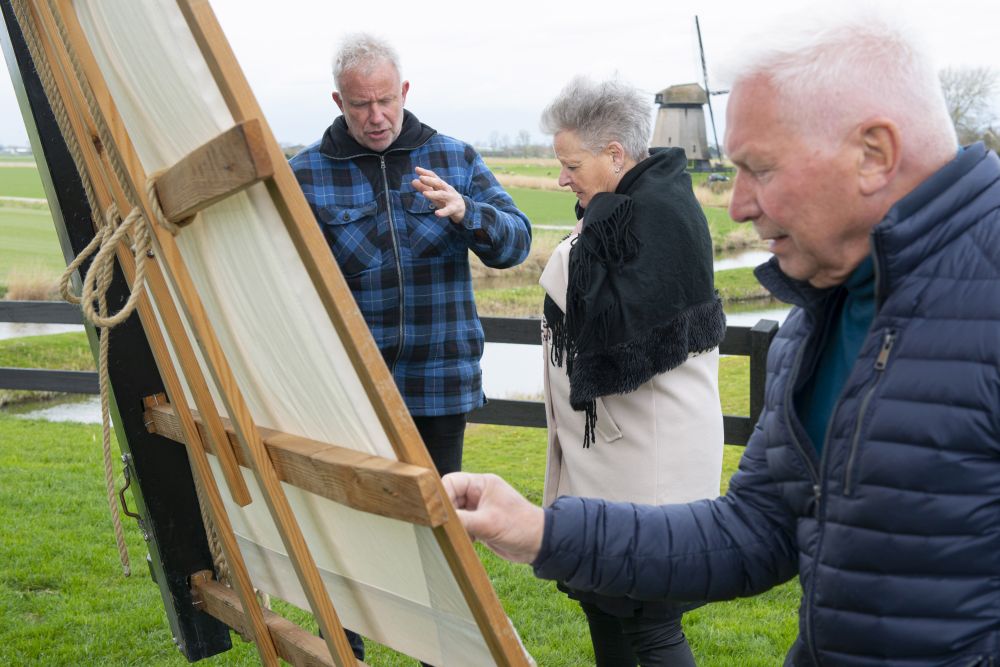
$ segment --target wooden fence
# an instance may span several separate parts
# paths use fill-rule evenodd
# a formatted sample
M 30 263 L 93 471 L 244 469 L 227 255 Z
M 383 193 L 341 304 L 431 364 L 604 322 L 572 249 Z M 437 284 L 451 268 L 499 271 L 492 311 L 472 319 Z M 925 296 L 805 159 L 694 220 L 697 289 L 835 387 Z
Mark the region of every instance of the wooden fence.
M 761 320 L 752 327 L 729 326 L 720 350 L 722 354 L 749 356 L 750 415 L 724 415 L 725 443 L 745 446 L 763 405 L 767 351 L 779 325 L 771 320 Z M 0 367 L 0 389 L 9 389 L 94 394 L 99 391 L 96 372 Z M 79 307 L 63 302 L 35 301 L 0 301 L 0 322 L 70 324 L 82 324 Z M 538 401 L 509 400 L 491 398 L 486 406 L 470 414 L 470 422 L 515 426 L 545 427 L 545 405 Z M 483 317 L 482 321 L 487 342 L 532 345 L 540 345 L 540 323 L 538 319 Z

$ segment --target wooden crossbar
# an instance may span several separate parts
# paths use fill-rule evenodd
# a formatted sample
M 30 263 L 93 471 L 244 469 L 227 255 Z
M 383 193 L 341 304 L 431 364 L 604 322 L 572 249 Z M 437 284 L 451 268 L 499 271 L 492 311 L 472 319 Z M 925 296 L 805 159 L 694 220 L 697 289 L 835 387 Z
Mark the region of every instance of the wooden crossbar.
M 278 476 L 282 481 L 357 510 L 416 524 L 434 527 L 442 525 L 448 518 L 434 472 L 426 468 L 366 454 L 347 448 L 328 444 L 298 436 L 258 427 L 269 457 Z M 150 406 L 146 412 L 146 421 L 151 431 L 183 444 L 184 437 L 178 416 L 171 405 Z M 237 448 L 239 463 L 248 469 L 252 466 L 247 455 Z M 236 443 L 236 436 L 231 425 L 224 419 L 225 427 L 231 441 Z M 191 411 L 199 430 L 204 427 L 198 414 Z
M 272 641 L 280 658 L 294 665 L 325 667 L 332 667 L 334 663 L 330 653 L 322 639 L 269 610 L 264 609 L 264 619 Z M 238 596 L 230 589 L 211 578 L 212 572 L 203 571 L 192 575 L 190 579 L 192 595 L 200 609 L 242 634 L 250 628 Z M 358 660 L 355 664 L 359 667 L 367 667 L 366 663 Z
M 273 175 L 274 168 L 264 141 L 260 123 L 257 119 L 250 119 L 236 125 L 193 151 L 156 178 L 155 187 L 162 211 L 168 220 L 180 226 L 190 223 L 194 215 L 205 208 Z

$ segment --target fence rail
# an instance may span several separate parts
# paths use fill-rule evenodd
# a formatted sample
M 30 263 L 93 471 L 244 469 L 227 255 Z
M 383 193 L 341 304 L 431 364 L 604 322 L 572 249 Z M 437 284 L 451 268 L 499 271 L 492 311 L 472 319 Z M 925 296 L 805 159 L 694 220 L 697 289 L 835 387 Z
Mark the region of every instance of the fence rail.
M 729 326 L 720 348 L 721 354 L 747 356 L 750 360 L 750 415 L 724 415 L 724 437 L 727 444 L 745 445 L 763 406 L 767 351 L 779 325 L 771 320 L 761 320 L 753 327 Z M 0 389 L 10 389 L 94 394 L 98 392 L 97 374 L 93 372 L 0 367 Z M 545 411 L 543 402 L 493 398 L 487 405 L 471 414 L 469 420 L 474 423 L 545 428 Z M 83 324 L 79 308 L 68 303 L 39 301 L 0 301 L 0 322 L 66 324 Z M 532 345 L 540 345 L 540 320 L 531 318 L 506 318 L 484 317 L 482 321 L 487 342 Z

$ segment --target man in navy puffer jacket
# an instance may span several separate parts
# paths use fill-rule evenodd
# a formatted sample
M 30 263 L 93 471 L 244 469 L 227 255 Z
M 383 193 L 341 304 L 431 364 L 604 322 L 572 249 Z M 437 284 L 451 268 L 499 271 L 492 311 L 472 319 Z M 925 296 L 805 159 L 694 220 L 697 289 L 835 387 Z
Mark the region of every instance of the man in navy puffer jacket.
M 759 39 L 765 52 L 745 54 L 728 103 L 727 152 L 738 168 L 730 211 L 735 220 L 751 222 L 775 255 L 756 275 L 776 296 L 796 306 L 770 348 L 765 409 L 726 495 L 713 501 L 653 507 L 563 496 L 544 511 L 529 504 L 496 476 L 450 475 L 444 481 L 468 531 L 505 557 L 533 564 L 536 574 L 581 590 L 642 599 L 721 600 L 760 593 L 799 574 L 803 591 L 799 636 L 787 657 L 790 665 L 1000 665 L 1000 160 L 980 144 L 959 150 L 934 70 L 894 23 L 866 17 L 824 26 L 824 30 L 789 37 L 790 47 Z

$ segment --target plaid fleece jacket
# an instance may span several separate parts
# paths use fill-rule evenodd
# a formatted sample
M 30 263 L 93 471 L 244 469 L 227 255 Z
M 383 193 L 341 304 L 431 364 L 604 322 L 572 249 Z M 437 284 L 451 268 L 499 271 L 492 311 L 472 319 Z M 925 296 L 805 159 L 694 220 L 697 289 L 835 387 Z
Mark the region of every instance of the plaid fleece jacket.
M 349 134 L 343 117 L 338 117 L 321 139 L 291 159 L 291 166 L 410 412 L 417 417 L 465 413 L 483 404 L 480 362 L 485 340 L 474 302 L 468 255 L 470 248 L 488 267 L 507 268 L 522 262 L 529 252 L 531 233 L 529 219 L 519 211 L 471 146 L 435 132 L 406 111 L 400 137 L 380 155 L 360 145 Z M 411 187 L 417 165 L 432 170 L 465 197 L 466 215 L 460 225 L 434 215 L 430 202 Z

